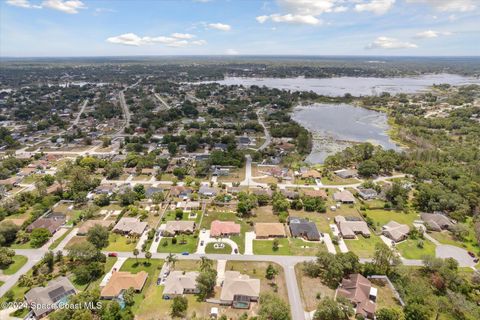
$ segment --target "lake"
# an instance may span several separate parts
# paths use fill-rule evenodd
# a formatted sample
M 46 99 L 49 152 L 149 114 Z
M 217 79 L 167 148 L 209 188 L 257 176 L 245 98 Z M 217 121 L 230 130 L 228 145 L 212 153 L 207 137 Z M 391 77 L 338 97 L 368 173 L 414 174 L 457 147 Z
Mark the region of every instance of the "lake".
M 307 157 L 306 161 L 310 163 L 323 163 L 326 157 L 359 142 L 370 142 L 375 145 L 380 145 L 386 149 L 401 150 L 389 137 L 387 133 L 389 129 L 386 114 L 379 112 L 362 108 L 347 104 L 315 104 L 308 106 L 302 106 L 296 107 L 291 118 L 311 132 L 313 137 L 313 145 L 311 154 Z
M 224 80 L 199 82 L 200 83 L 211 83 L 215 82 L 224 85 L 237 85 L 250 86 L 254 85 L 296 91 L 312 91 L 320 95 L 333 96 L 342 96 L 347 93 L 349 93 L 355 96 L 377 95 L 383 92 L 388 92 L 392 94 L 399 93 L 415 93 L 423 91 L 434 84 L 440 84 L 447 83 L 453 85 L 476 84 L 480 84 L 480 79 L 476 78 L 471 78 L 453 74 L 429 74 L 416 77 L 403 77 L 387 78 L 365 77 L 344 77 L 322 78 L 306 78 L 302 77 L 294 78 L 280 78 L 226 77 Z

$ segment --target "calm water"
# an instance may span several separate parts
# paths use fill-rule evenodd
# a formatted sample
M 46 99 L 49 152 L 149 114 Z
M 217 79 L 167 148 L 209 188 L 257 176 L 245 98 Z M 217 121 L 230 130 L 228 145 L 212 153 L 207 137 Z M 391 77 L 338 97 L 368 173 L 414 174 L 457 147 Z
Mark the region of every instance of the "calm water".
M 416 93 L 426 89 L 434 84 L 438 84 L 447 83 L 453 85 L 471 84 L 473 83 L 480 84 L 480 79 L 464 77 L 459 75 L 449 74 L 431 74 L 415 77 L 382 78 L 366 77 L 350 77 L 320 78 L 254 78 L 228 77 L 223 80 L 203 82 L 204 83 L 216 82 L 225 85 L 237 85 L 250 86 L 254 85 L 296 91 L 312 91 L 318 94 L 329 96 L 343 96 L 346 92 L 355 96 L 368 95 L 376 95 L 383 92 L 396 93 Z
M 355 142 L 370 142 L 376 145 L 380 145 L 386 149 L 390 149 L 399 150 L 400 149 L 389 137 L 387 133 L 389 126 L 387 122 L 387 116 L 383 113 L 373 111 L 347 104 L 314 104 L 314 105 L 302 107 L 297 107 L 293 113 L 292 118 L 311 132 L 312 132 L 314 145 L 311 154 L 307 157 L 307 161 L 313 163 L 322 163 L 327 156 L 335 153 L 351 145 Z

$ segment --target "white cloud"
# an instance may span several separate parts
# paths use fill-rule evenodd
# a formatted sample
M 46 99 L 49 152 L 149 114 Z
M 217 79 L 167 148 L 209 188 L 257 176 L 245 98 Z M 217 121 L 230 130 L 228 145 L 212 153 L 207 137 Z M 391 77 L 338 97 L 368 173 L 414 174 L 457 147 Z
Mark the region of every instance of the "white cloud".
M 30 8 L 38 9 L 43 8 L 39 5 L 35 5 L 30 3 L 29 0 L 7 0 L 7 2 L 6 3 L 13 6 L 17 6 L 18 7 L 32 9 Z
M 366 46 L 366 49 L 378 49 L 376 48 L 385 49 L 398 49 L 413 48 L 417 48 L 417 45 L 409 42 L 404 42 L 397 39 L 383 36 L 379 37 L 377 37 L 373 42 Z
M 208 44 L 207 43 L 207 41 L 205 40 L 196 40 L 191 42 L 192 44 L 200 46 Z
M 191 39 L 195 37 L 194 35 L 186 33 L 174 33 L 170 35 L 173 37 L 179 39 Z
M 203 40 L 198 40 L 190 42 L 184 38 L 179 38 L 178 35 L 182 35 L 185 36 L 185 34 L 173 33 L 172 37 L 166 36 L 161 36 L 153 37 L 147 36 L 141 37 L 133 33 L 126 33 L 121 35 L 107 38 L 106 41 L 114 44 L 118 44 L 130 46 L 139 46 L 157 44 L 162 44 L 169 47 L 184 47 L 190 44 L 197 45 L 205 45 L 207 41 Z M 195 36 L 189 35 L 193 38 Z M 178 37 L 174 37 L 175 34 Z
M 384 14 L 394 5 L 395 1 L 396 0 L 370 0 L 369 2 L 363 3 L 359 3 L 355 5 L 355 11 L 361 12 L 366 11 L 372 12 L 379 15 Z
M 222 31 L 229 31 L 231 30 L 231 26 L 227 24 L 219 23 L 210 23 L 206 25 L 208 26 L 207 27 L 211 29 L 214 29 Z
M 227 55 L 237 55 L 240 53 L 236 50 L 234 49 L 227 49 L 226 52 Z
M 287 14 L 283 15 L 277 14 L 271 14 L 273 15 L 265 16 L 267 15 L 257 17 L 256 20 L 260 23 L 264 23 L 269 20 L 279 23 L 304 24 L 314 25 L 318 25 L 322 23 L 323 22 L 319 19 L 311 15 L 299 15 Z
M 82 1 L 78 0 L 47 0 L 43 1 L 42 6 L 48 8 L 64 12 L 70 14 L 77 14 L 79 9 L 86 9 L 85 5 Z
M 416 38 L 436 38 L 440 36 L 447 36 L 453 34 L 450 32 L 446 32 L 438 31 L 428 30 L 426 31 L 420 32 L 415 35 Z
M 476 9 L 476 3 L 478 3 L 478 0 L 405 0 L 409 3 L 420 3 L 427 4 L 439 11 L 448 12 L 467 12 L 472 11 Z
M 342 0 L 277 0 L 278 4 L 286 10 L 284 11 L 291 12 L 301 15 L 311 15 L 316 16 L 320 15 L 324 13 L 335 12 L 337 5 L 345 2 Z M 344 6 L 339 6 L 343 8 L 339 10 L 343 10 Z

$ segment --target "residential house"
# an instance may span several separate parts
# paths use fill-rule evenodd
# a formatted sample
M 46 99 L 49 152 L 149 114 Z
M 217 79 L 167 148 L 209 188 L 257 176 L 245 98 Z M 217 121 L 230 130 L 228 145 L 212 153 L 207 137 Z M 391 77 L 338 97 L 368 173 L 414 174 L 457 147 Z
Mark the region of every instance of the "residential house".
M 192 189 L 182 186 L 173 186 L 170 190 L 170 195 L 175 197 L 184 198 L 190 198 L 190 197 L 192 194 Z
M 221 304 L 226 305 L 230 305 L 234 308 L 241 309 L 249 309 L 251 302 L 258 301 L 260 292 L 260 280 L 251 278 L 247 275 L 243 275 L 237 271 L 225 271 L 225 279 L 223 282 L 220 297 Z
M 294 199 L 298 199 L 299 197 L 299 193 L 296 191 L 288 189 L 280 189 L 280 193 L 285 197 L 292 200 Z
M 342 280 L 341 284 L 336 291 L 336 297 L 343 297 L 352 303 L 355 309 L 355 314 L 363 316 L 365 318 L 374 319 L 376 307 L 377 289 L 373 287 L 370 281 L 359 273 L 355 274 L 352 274 Z
M 428 230 L 434 231 L 438 231 L 450 229 L 452 226 L 453 228 L 453 222 L 445 215 L 441 213 L 421 213 L 421 218 L 424 222 Z
M 210 236 L 213 237 L 218 237 L 236 235 L 240 234 L 241 229 L 240 225 L 231 221 L 223 221 L 215 220 L 211 222 L 210 232 Z
M 340 202 L 346 204 L 351 204 L 355 203 L 355 198 L 351 192 L 347 190 L 342 190 L 344 191 L 335 192 L 333 196 L 333 199 L 338 202 Z
M 355 170 L 351 169 L 342 169 L 334 172 L 337 176 L 343 179 L 347 179 L 356 177 L 358 174 L 359 173 Z
M 146 282 L 148 277 L 148 273 L 143 270 L 135 274 L 128 272 L 123 272 L 114 270 L 106 286 L 102 289 L 100 294 L 101 298 L 106 299 L 113 299 L 119 297 L 126 289 L 133 288 L 137 292 L 141 292 Z
M 359 187 L 358 189 L 357 187 L 358 194 L 361 198 L 365 200 L 369 200 L 377 198 L 378 194 L 376 190 L 369 188 L 363 188 Z
M 323 199 L 327 199 L 328 196 L 325 190 L 322 189 L 318 190 L 311 189 L 307 188 L 305 188 L 302 192 L 304 196 L 316 198 L 318 197 Z
M 254 229 L 256 236 L 257 239 L 280 238 L 286 237 L 285 226 L 281 223 L 255 223 Z
M 110 183 L 112 184 L 102 184 L 95 188 L 94 192 L 97 194 L 105 194 L 110 196 L 111 195 L 115 192 L 116 188 L 116 184 Z
M 51 312 L 55 310 L 58 304 L 66 302 L 69 296 L 76 294 L 75 288 L 69 280 L 65 277 L 58 277 L 58 278 L 51 280 L 46 287 L 34 287 L 25 294 L 25 300 L 28 305 L 35 305 L 35 308 L 31 308 L 33 313 L 37 319 L 43 318 Z
M 216 196 L 217 192 L 214 188 L 212 188 L 207 185 L 203 185 L 201 186 L 200 187 L 198 193 L 203 196 L 211 197 L 212 196 Z
M 195 294 L 199 292 L 197 288 L 197 282 L 196 280 L 199 274 L 198 272 L 194 272 L 172 271 L 166 279 L 163 294 L 163 299 L 172 299 L 176 296 L 186 294 Z
M 391 221 L 382 227 L 382 234 L 391 239 L 392 241 L 397 242 L 404 240 L 408 238 L 408 234 L 410 230 L 409 226 L 405 224 L 401 224 L 395 221 Z
M 290 230 L 292 237 L 303 238 L 310 241 L 320 241 L 320 235 L 317 228 L 315 223 L 302 218 L 289 217 L 288 222 Z
M 305 172 L 301 173 L 301 178 L 306 179 L 321 179 L 321 174 L 317 170 L 311 169 Z
M 173 236 L 177 234 L 190 234 L 194 232 L 196 225 L 194 221 L 167 221 L 166 226 L 164 232 L 169 235 Z
M 267 197 L 271 198 L 273 194 L 273 191 L 270 189 L 264 188 L 253 188 L 255 189 L 251 189 L 251 191 L 254 195 L 259 196 L 269 196 Z
M 147 227 L 147 222 L 143 222 L 138 219 L 139 218 L 129 217 L 122 217 L 113 228 L 113 232 L 114 232 L 126 235 L 135 236 L 139 236 L 144 232 Z
M 349 220 L 342 216 L 336 216 L 334 219 L 343 238 L 348 239 L 355 239 L 356 235 L 359 234 L 363 235 L 365 237 L 370 237 L 371 233 L 366 222 L 362 220 L 354 220 L 353 218 L 349 218 Z
M 66 216 L 57 214 L 56 215 L 52 215 L 39 218 L 29 225 L 26 229 L 27 232 L 31 232 L 35 229 L 40 228 L 44 228 L 48 230 L 52 234 L 54 234 L 59 228 L 65 224 L 66 220 Z
M 163 192 L 163 189 L 159 187 L 148 187 L 145 191 L 145 195 L 147 198 L 151 198 L 154 194 Z
M 184 211 L 189 211 L 196 210 L 200 209 L 200 202 L 198 201 L 181 201 L 176 203 L 176 208 L 181 209 Z
M 82 236 L 82 235 L 86 235 L 90 229 L 97 225 L 107 228 L 107 229 L 111 227 L 113 223 L 113 221 L 109 220 L 87 220 L 78 228 L 77 235 Z

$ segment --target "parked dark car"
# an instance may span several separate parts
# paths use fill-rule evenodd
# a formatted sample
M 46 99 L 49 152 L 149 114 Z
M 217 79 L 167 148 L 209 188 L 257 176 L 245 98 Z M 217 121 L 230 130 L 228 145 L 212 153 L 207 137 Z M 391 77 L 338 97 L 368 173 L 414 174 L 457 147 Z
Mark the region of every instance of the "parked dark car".
M 475 254 L 473 252 L 469 251 L 468 250 L 468 254 L 473 258 L 475 258 Z

